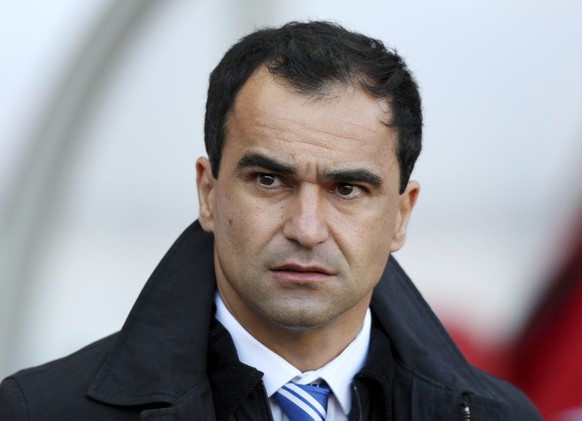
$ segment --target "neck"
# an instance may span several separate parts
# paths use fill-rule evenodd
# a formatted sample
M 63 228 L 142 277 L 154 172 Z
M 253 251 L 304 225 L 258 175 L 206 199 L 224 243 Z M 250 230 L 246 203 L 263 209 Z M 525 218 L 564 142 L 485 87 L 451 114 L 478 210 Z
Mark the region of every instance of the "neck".
M 317 370 L 338 356 L 353 341 L 360 331 L 363 325 L 365 315 L 369 304 L 369 300 L 365 300 L 322 326 L 303 328 L 288 327 L 280 325 L 255 315 L 243 314 L 238 314 L 223 297 L 223 301 L 229 311 L 238 322 L 256 339 L 302 372 Z
M 342 326 L 342 329 L 330 329 L 326 326 L 320 328 L 300 329 L 289 329 L 284 335 L 277 331 L 272 334 L 266 334 L 262 332 L 251 333 L 255 338 L 302 372 L 314 371 L 322 367 L 342 353 L 355 338 L 358 334 L 363 324 L 363 316 L 358 326 Z

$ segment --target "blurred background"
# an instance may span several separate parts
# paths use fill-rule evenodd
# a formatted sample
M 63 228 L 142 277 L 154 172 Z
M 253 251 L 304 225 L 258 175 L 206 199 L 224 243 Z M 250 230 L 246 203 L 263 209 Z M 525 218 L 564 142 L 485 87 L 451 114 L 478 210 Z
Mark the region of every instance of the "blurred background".
M 425 117 L 424 149 L 413 176 L 423 187 L 405 246 L 396 256 L 472 361 L 509 379 L 516 347 L 568 265 L 579 267 L 581 258 L 575 252 L 582 199 L 582 3 L 575 0 L 469 2 L 457 0 L 434 2 L 375 0 L 293 0 L 83 0 L 6 0 L 0 4 L 0 237 L 0 379 L 21 368 L 62 356 L 119 329 L 149 274 L 177 236 L 197 215 L 194 160 L 204 153 L 202 127 L 208 74 L 231 44 L 253 29 L 294 20 L 327 19 L 380 39 L 403 55 L 417 78 L 423 96 Z M 571 362 L 582 370 L 580 356 Z M 580 381 L 573 387 L 582 396 Z

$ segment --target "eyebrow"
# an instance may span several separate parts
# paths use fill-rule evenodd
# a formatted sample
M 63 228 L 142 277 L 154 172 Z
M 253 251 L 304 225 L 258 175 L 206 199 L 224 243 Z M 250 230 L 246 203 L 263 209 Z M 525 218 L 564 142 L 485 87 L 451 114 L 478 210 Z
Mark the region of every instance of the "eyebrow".
M 260 154 L 253 153 L 249 154 L 245 154 L 239 161 L 237 165 L 238 170 L 250 167 L 260 167 L 279 174 L 288 175 L 296 175 L 297 172 L 295 168 L 292 167 L 279 162 L 273 159 Z
M 379 188 L 383 183 L 382 178 L 370 171 L 365 169 L 359 169 L 355 170 L 341 170 L 326 172 L 323 178 L 329 180 L 337 180 L 342 182 L 351 183 L 363 183 L 368 184 L 374 188 Z
M 324 180 L 337 181 L 348 183 L 364 183 L 376 188 L 382 187 L 383 181 L 381 177 L 366 169 L 355 169 L 353 170 L 337 170 L 325 172 L 320 178 Z M 261 154 L 254 153 L 250 153 L 244 155 L 239 161 L 237 165 L 238 170 L 251 167 L 260 167 L 278 174 L 287 175 L 296 175 L 297 171 L 294 167 L 284 164 Z

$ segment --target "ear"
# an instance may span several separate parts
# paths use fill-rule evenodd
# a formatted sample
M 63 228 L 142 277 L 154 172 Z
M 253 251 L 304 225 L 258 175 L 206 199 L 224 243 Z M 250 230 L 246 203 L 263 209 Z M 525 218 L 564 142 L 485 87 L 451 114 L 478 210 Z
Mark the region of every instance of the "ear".
M 215 185 L 216 181 L 212 174 L 212 170 L 210 161 L 207 158 L 201 157 L 196 161 L 197 186 L 199 202 L 199 220 L 203 229 L 208 232 L 214 232 L 215 189 Z
M 415 181 L 410 181 L 405 190 L 399 197 L 399 205 L 395 228 L 390 247 L 390 251 L 394 252 L 400 249 L 404 245 L 405 241 L 408 222 L 420 190 L 419 184 Z

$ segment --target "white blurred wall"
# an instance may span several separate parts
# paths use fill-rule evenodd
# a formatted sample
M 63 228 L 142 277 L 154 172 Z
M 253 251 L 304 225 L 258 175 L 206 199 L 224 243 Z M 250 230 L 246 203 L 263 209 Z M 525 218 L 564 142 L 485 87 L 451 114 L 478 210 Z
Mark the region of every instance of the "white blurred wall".
M 202 128 L 207 76 L 230 44 L 256 27 L 281 24 L 289 20 L 330 19 L 385 41 L 406 58 L 422 89 L 425 115 L 425 146 L 414 175 L 423 188 L 405 249 L 396 255 L 438 313 L 492 341 L 516 333 L 561 253 L 562 238 L 581 198 L 582 120 L 582 3 L 572 0 L 542 1 L 434 2 L 358 1 L 244 1 L 63 0 L 18 2 L 14 0 L 0 4 L 0 81 L 0 242 L 0 378 L 17 369 L 59 357 L 120 328 L 144 282 L 175 237 L 197 216 L 194 165 L 197 156 L 204 154 Z

